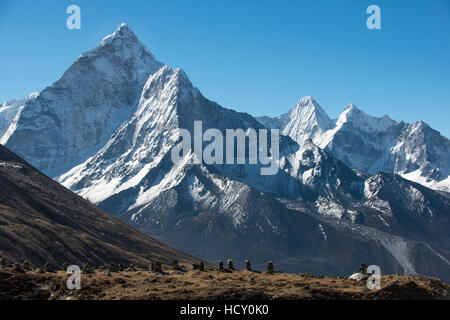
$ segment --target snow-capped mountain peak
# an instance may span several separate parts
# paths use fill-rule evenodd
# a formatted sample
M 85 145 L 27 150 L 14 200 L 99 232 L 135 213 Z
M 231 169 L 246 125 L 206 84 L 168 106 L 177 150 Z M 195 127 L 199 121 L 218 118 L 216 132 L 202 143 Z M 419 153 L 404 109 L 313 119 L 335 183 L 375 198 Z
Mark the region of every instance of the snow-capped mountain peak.
M 306 96 L 301 98 L 294 108 L 289 112 L 290 118 L 299 121 L 303 123 L 310 122 L 316 122 L 320 127 L 324 129 L 330 125 L 331 120 L 326 113 L 316 101 L 312 96 Z
M 373 117 L 367 114 L 361 110 L 354 104 L 350 103 L 344 111 L 340 115 L 336 121 L 336 127 L 340 127 L 346 123 L 359 129 L 365 131 L 379 132 L 387 130 L 388 128 L 397 123 L 386 115 L 380 118 Z
M 121 24 L 116 31 L 102 40 L 99 46 L 81 55 L 62 76 L 59 80 L 41 92 L 39 96 L 26 102 L 18 118 L 14 131 L 1 141 L 7 145 L 14 145 L 14 150 L 50 176 L 56 176 L 81 163 L 91 156 L 106 143 L 111 135 L 135 110 L 144 85 L 149 77 L 160 69 L 164 64 L 156 60 L 146 47 L 140 42 L 128 26 Z
M 300 99 L 296 106 L 290 111 L 291 119 L 295 118 L 305 123 L 308 121 L 314 121 L 323 129 L 327 128 L 330 124 L 331 120 L 326 113 L 316 101 L 312 96 L 307 96 Z
M 152 53 L 148 50 L 146 46 L 141 43 L 128 25 L 123 22 L 117 29 L 116 31 L 102 39 L 100 44 L 95 50 L 101 48 L 109 50 L 114 49 L 114 52 L 117 53 L 121 51 L 136 52 L 142 54 L 141 59 L 145 56 L 155 59 Z
M 105 45 L 109 43 L 111 43 L 115 40 L 120 39 L 130 39 L 137 40 L 137 38 L 134 33 L 128 26 L 126 23 L 121 23 L 118 27 L 115 32 L 103 38 L 101 42 L 101 45 Z
M 32 92 L 27 97 L 20 99 L 15 99 L 7 102 L 0 106 L 0 144 L 4 144 L 9 138 L 16 128 L 18 119 L 20 118 L 20 115 L 25 104 L 29 101 L 39 96 L 39 92 Z
M 385 115 L 379 118 L 368 115 L 351 102 L 335 121 L 329 120 L 325 113 L 311 97 L 305 97 L 288 113 L 275 118 L 263 117 L 257 119 L 268 128 L 277 128 L 300 144 L 310 137 L 316 145 L 331 152 L 339 159 L 352 168 L 362 170 L 372 174 L 379 172 L 393 172 L 411 180 L 439 190 L 450 191 L 450 167 L 448 163 L 450 152 L 450 141 L 421 120 L 410 125 L 402 121 L 397 122 Z
M 314 99 L 312 96 L 305 96 L 299 100 L 299 102 L 288 112 L 275 118 L 261 117 L 256 119 L 266 127 L 279 129 L 283 135 L 289 136 L 299 143 L 303 142 L 305 139 L 310 138 L 314 140 L 314 138 L 322 135 L 332 125 L 332 121 L 326 113 Z
M 40 94 L 38 93 L 40 92 L 36 91 L 29 94 L 25 97 L 20 99 L 15 99 L 8 101 L 1 106 L 0 105 L 1 110 L 2 108 L 15 107 L 21 105 L 22 105 L 28 101 L 29 100 L 35 98 Z
M 80 55 L 78 62 L 92 64 L 98 72 L 106 77 L 125 77 L 137 79 L 140 83 L 145 82 L 149 75 L 160 69 L 164 64 L 156 60 L 153 55 L 138 39 L 131 29 L 123 22 L 115 32 L 107 36 L 100 42 L 99 46 Z M 118 67 L 123 70 L 117 70 Z

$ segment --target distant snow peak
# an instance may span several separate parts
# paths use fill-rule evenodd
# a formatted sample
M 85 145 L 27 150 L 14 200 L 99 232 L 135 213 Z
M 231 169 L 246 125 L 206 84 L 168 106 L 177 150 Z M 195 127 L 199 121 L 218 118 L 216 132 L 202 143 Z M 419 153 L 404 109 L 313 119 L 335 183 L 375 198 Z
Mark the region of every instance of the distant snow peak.
M 115 32 L 103 38 L 100 45 L 104 45 L 112 42 L 113 40 L 118 39 L 129 39 L 137 41 L 137 38 L 133 32 L 127 25 L 126 23 L 121 23 L 118 27 Z
M 143 77 L 145 81 L 149 74 L 155 72 L 164 65 L 161 62 L 157 61 L 153 55 L 138 39 L 131 29 L 123 22 L 116 31 L 102 39 L 99 46 L 80 55 L 78 60 L 85 58 L 91 58 L 95 60 L 94 63 L 97 70 L 111 76 L 114 76 L 114 66 L 118 64 L 125 69 L 130 76 L 135 70 Z
M 312 96 L 306 96 L 301 99 L 297 104 L 290 112 L 290 118 L 298 123 L 306 124 L 308 122 L 312 122 L 318 125 L 322 130 L 327 128 L 330 126 L 331 120 L 326 113 L 314 99 Z
M 299 102 L 287 113 L 275 118 L 261 117 L 256 119 L 259 121 L 265 126 L 269 128 L 277 128 L 285 135 L 289 136 L 299 143 L 302 143 L 305 139 L 310 138 L 314 140 L 314 138 L 322 135 L 325 131 L 331 127 L 332 121 L 326 113 L 314 99 L 312 96 L 305 96 L 299 100 Z
M 448 160 L 450 153 L 450 141 L 421 121 L 411 124 L 404 123 L 403 121 L 397 122 L 385 115 L 381 117 L 374 117 L 365 113 L 351 102 L 336 120 L 330 120 L 325 112 L 311 96 L 302 98 L 289 112 L 274 118 L 266 117 L 257 118 L 263 125 L 269 128 L 278 128 L 284 134 L 301 144 L 307 139 L 311 139 L 318 147 L 329 150 L 339 159 L 352 168 L 375 174 L 379 172 L 393 172 L 401 175 L 406 178 L 433 188 L 445 191 L 450 190 L 450 166 Z
M 114 33 L 104 39 L 99 46 L 83 54 L 70 67 L 59 80 L 43 90 L 40 95 L 28 101 L 21 107 L 17 107 L 14 113 L 9 111 L 3 113 L 10 121 L 1 121 L 3 117 L 0 113 L 0 128 L 1 142 L 13 146 L 14 151 L 24 157 L 40 170 L 53 178 L 84 162 L 106 144 L 113 133 L 135 112 L 142 93 L 142 89 L 148 78 L 165 65 L 156 60 L 128 27 L 122 24 Z M 7 122 L 9 127 L 4 126 Z
M 392 125 L 396 124 L 396 122 L 385 115 L 380 118 L 370 116 L 361 110 L 354 104 L 350 103 L 344 111 L 339 116 L 335 123 L 336 127 L 341 127 L 345 124 L 350 125 L 360 130 L 367 132 L 380 132 L 385 131 Z
M 29 94 L 25 97 L 20 99 L 15 99 L 5 102 L 0 108 L 1 109 L 9 107 L 14 107 L 20 105 L 22 105 L 28 101 L 35 98 L 40 94 L 38 93 L 40 92 L 36 91 Z
M 7 102 L 0 106 L 0 144 L 5 144 L 13 133 L 16 128 L 18 119 L 20 118 L 20 115 L 25 104 L 29 101 L 38 97 L 40 93 L 36 91 L 31 93 L 27 97 L 20 99 L 15 99 Z
M 346 110 L 356 112 L 363 112 L 353 103 L 349 103 L 346 109 Z
M 313 97 L 311 96 L 305 96 L 303 97 L 299 100 L 298 105 L 302 105 L 317 104 L 317 103 Z
M 291 111 L 291 112 L 304 108 L 309 108 L 314 110 L 318 112 L 326 114 L 325 112 L 320 106 L 315 99 L 311 96 L 305 96 L 300 99 L 296 105 Z

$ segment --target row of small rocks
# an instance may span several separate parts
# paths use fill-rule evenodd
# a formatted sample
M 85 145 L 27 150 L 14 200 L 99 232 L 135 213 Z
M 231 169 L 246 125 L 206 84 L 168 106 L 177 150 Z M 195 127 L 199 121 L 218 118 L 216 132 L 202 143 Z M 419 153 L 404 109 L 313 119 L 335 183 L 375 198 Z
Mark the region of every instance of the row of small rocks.
M 63 263 L 62 268 L 53 265 L 49 262 L 45 262 L 43 266 L 39 268 L 35 266 L 27 260 L 20 264 L 18 263 L 8 264 L 4 258 L 0 258 L 0 268 L 10 267 L 16 272 L 24 273 L 27 271 L 37 271 L 40 273 L 50 272 L 54 272 L 57 270 L 64 270 L 64 271 L 68 270 L 71 264 L 67 263 Z M 82 273 L 92 273 L 96 269 L 100 269 L 107 270 L 112 268 L 116 271 L 131 271 L 136 269 L 132 264 L 127 268 L 122 264 L 112 264 L 108 266 L 100 266 L 96 268 L 92 267 L 89 263 L 83 263 L 81 269 Z
M 13 271 L 16 272 L 20 273 L 24 273 L 27 271 L 32 271 L 37 270 L 42 273 L 47 272 L 52 272 L 53 270 L 52 266 L 48 262 L 43 265 L 42 268 L 37 269 L 27 260 L 22 263 L 23 264 L 15 263 L 9 265 L 4 258 L 0 258 L 0 267 L 4 268 L 7 267 L 12 267 Z
M 17 272 L 24 273 L 27 271 L 34 271 L 36 270 L 41 273 L 50 272 L 55 272 L 58 268 L 47 261 L 41 268 L 37 268 L 28 261 L 25 261 L 21 264 L 15 263 L 11 265 L 7 265 L 5 258 L 0 258 L 0 267 L 13 267 L 13 270 Z M 127 267 L 121 263 L 118 264 L 112 263 L 106 266 L 100 266 L 94 269 L 88 262 L 82 265 L 81 271 L 86 274 L 92 273 L 96 269 L 104 270 L 108 272 L 112 272 L 135 271 L 142 270 L 142 268 L 137 267 L 132 264 Z M 218 270 L 224 272 L 235 270 L 232 259 L 228 259 L 226 263 L 226 269 L 222 260 L 218 260 Z M 163 273 L 162 266 L 162 262 L 158 261 L 150 263 L 148 270 L 157 273 Z M 197 264 L 192 264 L 192 270 L 205 271 L 205 265 L 203 261 L 201 261 Z M 184 267 L 180 266 L 177 260 L 173 260 L 171 267 L 175 270 L 180 271 L 186 270 Z M 273 261 L 268 261 L 266 269 L 266 273 L 275 273 Z M 245 260 L 244 270 L 249 271 L 253 271 L 249 260 Z M 68 270 L 70 264 L 66 262 L 62 266 L 62 270 Z
M 228 259 L 227 262 L 227 267 L 225 270 L 223 261 L 221 260 L 218 261 L 218 270 L 221 271 L 230 271 L 235 270 L 233 263 L 234 262 L 230 259 Z M 272 261 L 269 261 L 267 264 L 266 269 L 266 273 L 267 273 L 271 274 L 275 272 L 274 267 L 274 265 Z M 245 260 L 244 269 L 244 270 L 249 271 L 253 271 L 249 260 Z
M 21 273 L 25 273 L 28 271 L 36 271 L 39 273 L 54 272 L 57 270 L 50 262 L 46 262 L 41 268 L 36 268 L 27 260 L 20 264 L 16 263 L 9 265 L 6 262 L 5 258 L 0 258 L 0 267 L 11 267 L 14 272 Z M 108 274 L 115 272 L 134 271 L 146 270 L 146 268 L 135 267 L 132 263 L 127 267 L 121 263 L 118 264 L 112 263 L 106 266 L 101 266 L 94 268 L 88 263 L 84 263 L 80 271 L 85 274 L 89 274 L 93 273 L 95 269 L 104 271 Z M 364 262 L 360 267 L 357 273 L 352 274 L 348 279 L 359 281 L 365 280 L 371 275 L 367 273 L 367 266 Z M 223 272 L 231 272 L 235 270 L 232 259 L 228 259 L 226 262 L 226 269 L 222 260 L 218 260 L 218 271 Z M 156 273 L 163 274 L 162 262 L 158 261 L 151 262 L 147 270 Z M 280 272 L 279 270 L 275 271 L 273 261 L 268 261 L 266 268 L 266 273 L 271 274 Z M 204 262 L 202 260 L 198 264 L 192 263 L 192 270 L 206 271 Z M 173 260 L 171 266 L 173 270 L 180 271 L 186 271 L 185 266 L 180 266 L 177 260 Z M 244 269 L 246 271 L 253 271 L 249 260 L 245 260 Z M 62 270 L 69 271 L 70 264 L 65 262 L 62 266 Z M 306 277 L 313 276 L 309 274 L 300 274 L 301 276 Z
M 125 269 L 123 265 L 110 264 L 107 270 L 110 272 L 131 271 L 138 271 L 133 265 Z M 228 259 L 226 268 L 225 269 L 223 261 L 219 260 L 218 265 L 218 270 L 224 272 L 235 270 L 232 259 Z M 163 273 L 162 262 L 158 261 L 150 262 L 149 271 L 157 273 Z M 206 271 L 205 265 L 203 261 L 200 261 L 198 264 L 194 263 L 192 265 L 192 270 L 202 271 Z M 180 271 L 186 271 L 185 267 L 180 265 L 177 260 L 173 260 L 171 266 L 173 270 Z M 266 272 L 271 273 L 280 272 L 274 270 L 274 265 L 272 261 L 269 261 L 267 264 Z M 244 270 L 248 271 L 252 271 L 250 260 L 246 260 Z

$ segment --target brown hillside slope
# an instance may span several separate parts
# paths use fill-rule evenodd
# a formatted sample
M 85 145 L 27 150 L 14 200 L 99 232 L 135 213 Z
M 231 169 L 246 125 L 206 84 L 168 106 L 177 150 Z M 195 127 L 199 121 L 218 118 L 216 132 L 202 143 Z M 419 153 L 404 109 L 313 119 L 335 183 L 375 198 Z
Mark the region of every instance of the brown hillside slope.
M 88 274 L 81 274 L 81 290 L 68 290 L 66 284 L 69 274 L 63 271 L 42 274 L 37 271 L 16 272 L 11 268 L 0 268 L 0 300 L 19 299 L 91 300 L 193 300 L 381 300 L 450 300 L 450 286 L 437 279 L 415 276 L 382 275 L 380 289 L 368 289 L 365 281 L 358 282 L 354 280 L 303 274 L 273 273 L 243 271 L 221 272 L 209 269 L 204 272 L 193 270 L 176 271 L 166 267 L 163 273 L 158 274 L 143 270 L 116 272 L 100 269 Z
M 28 261 L 37 266 L 41 266 L 47 261 L 58 266 L 66 262 L 73 264 L 89 263 L 93 265 L 116 263 L 148 265 L 151 260 L 169 263 L 174 259 L 190 263 L 198 260 L 169 247 L 138 231 L 103 211 L 38 171 L 25 161 L 0 144 L 0 257 L 5 258 L 7 263 Z

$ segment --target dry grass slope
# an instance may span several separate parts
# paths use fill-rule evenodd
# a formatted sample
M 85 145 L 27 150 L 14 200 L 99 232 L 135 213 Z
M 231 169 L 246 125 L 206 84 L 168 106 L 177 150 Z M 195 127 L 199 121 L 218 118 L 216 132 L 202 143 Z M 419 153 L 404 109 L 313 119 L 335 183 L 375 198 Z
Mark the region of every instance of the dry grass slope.
M 191 270 L 187 271 L 164 270 L 163 274 L 152 273 L 145 270 L 114 272 L 99 269 L 90 274 L 82 274 L 80 290 L 68 290 L 66 286 L 68 275 L 63 271 L 42 274 L 36 271 L 21 273 L 14 272 L 12 268 L 2 268 L 0 272 L 0 300 L 11 299 L 49 299 L 72 300 L 112 300 L 117 299 L 130 300 L 173 300 L 177 299 L 224 300 L 240 300 L 251 299 L 255 300 L 276 299 L 286 300 L 359 299 L 450 299 L 450 286 L 436 279 L 421 277 L 387 275 L 382 277 L 381 282 L 382 288 L 378 290 L 368 290 L 364 282 L 320 276 L 278 273 L 272 274 L 246 271 L 220 272 L 216 270 L 208 270 L 203 272 Z

